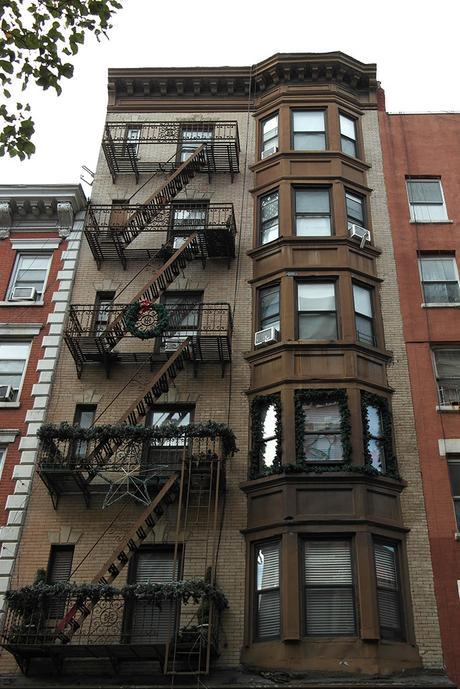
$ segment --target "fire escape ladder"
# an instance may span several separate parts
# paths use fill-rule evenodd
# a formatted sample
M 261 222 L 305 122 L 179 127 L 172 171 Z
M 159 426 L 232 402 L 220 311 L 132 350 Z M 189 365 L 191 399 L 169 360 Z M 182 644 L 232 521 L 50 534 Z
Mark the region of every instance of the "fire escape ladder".
M 138 425 L 141 419 L 145 417 L 149 409 L 160 396 L 169 390 L 169 385 L 184 368 L 184 364 L 190 358 L 189 339 L 188 337 L 154 375 L 152 379 L 137 399 L 117 422 L 117 424 L 126 423 L 133 426 Z M 88 473 L 88 484 L 97 474 L 98 468 L 106 466 L 109 460 L 119 447 L 123 444 L 124 440 L 119 438 L 113 438 L 99 444 L 86 458 L 85 463 Z
M 185 268 L 189 262 L 196 258 L 201 258 L 203 265 L 205 261 L 202 244 L 196 232 L 188 237 L 166 262 L 133 298 L 131 303 L 142 300 L 156 301 L 160 296 L 172 283 L 180 274 Z M 99 337 L 107 351 L 113 349 L 124 336 L 127 331 L 123 311 L 112 321 Z
M 164 513 L 167 506 L 175 500 L 178 494 L 179 484 L 179 474 L 173 474 L 167 481 L 151 503 L 147 507 L 138 520 L 116 547 L 111 556 L 93 579 L 92 584 L 111 584 L 126 566 Z M 70 642 L 74 633 L 78 631 L 99 601 L 98 598 L 82 600 L 71 606 L 57 626 L 58 638 L 62 644 L 66 644 Z
M 197 172 L 201 171 L 207 162 L 206 151 L 206 146 L 202 143 L 186 161 L 182 163 L 166 182 L 147 199 L 140 209 L 137 210 L 128 218 L 126 226 L 123 230 L 123 235 L 124 247 L 131 243 L 162 210 L 164 206 L 170 203 L 178 193 L 180 193 L 193 178 Z

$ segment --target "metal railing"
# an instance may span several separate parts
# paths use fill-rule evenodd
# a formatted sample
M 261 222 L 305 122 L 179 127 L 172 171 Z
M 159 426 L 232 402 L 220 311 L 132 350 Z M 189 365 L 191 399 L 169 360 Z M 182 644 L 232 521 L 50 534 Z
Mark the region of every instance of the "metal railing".
M 232 332 L 232 317 L 230 305 L 226 303 L 201 303 L 197 304 L 176 304 L 172 305 L 164 304 L 170 321 L 160 338 L 163 344 L 168 338 L 205 337 L 213 337 L 230 336 Z M 89 337 L 96 338 L 100 337 L 108 325 L 125 312 L 129 304 L 120 304 L 116 303 L 104 310 L 104 321 L 100 319 L 101 313 L 95 304 L 71 305 L 65 328 L 65 336 L 73 338 Z
M 198 122 L 176 121 L 156 121 L 126 122 L 107 122 L 104 130 L 103 143 L 121 145 L 126 148 L 130 146 L 134 148 L 142 144 L 173 144 L 181 142 L 186 146 L 195 143 L 235 143 L 240 149 L 238 130 L 238 125 L 236 121 L 202 121 Z M 128 139 L 128 133 L 132 128 L 139 132 L 135 139 Z
M 438 392 L 439 404 L 443 405 L 460 406 L 460 383 L 452 383 L 452 384 L 448 382 L 444 383 L 440 381 L 438 384 Z

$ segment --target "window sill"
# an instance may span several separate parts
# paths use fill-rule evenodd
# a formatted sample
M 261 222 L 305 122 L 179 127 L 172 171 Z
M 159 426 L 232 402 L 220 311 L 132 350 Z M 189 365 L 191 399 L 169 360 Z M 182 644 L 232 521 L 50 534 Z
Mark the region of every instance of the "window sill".
M 460 404 L 458 405 L 446 404 L 436 405 L 436 410 L 439 412 L 460 412 Z
M 417 225 L 422 224 L 426 225 L 431 224 L 453 224 L 454 221 L 449 219 L 444 219 L 446 220 L 430 220 L 432 221 L 424 220 L 418 220 L 420 221 L 414 220 L 410 220 L 409 223 L 412 224 Z
M 37 301 L 31 302 L 33 301 L 0 301 L 0 306 L 14 307 L 19 306 L 36 307 L 40 307 L 44 306 L 45 302 L 43 301 Z
M 460 302 L 455 302 L 451 303 L 423 303 L 421 304 L 421 308 L 460 308 Z
M 20 408 L 21 405 L 20 401 L 8 402 L 6 402 L 0 401 L 0 408 Z

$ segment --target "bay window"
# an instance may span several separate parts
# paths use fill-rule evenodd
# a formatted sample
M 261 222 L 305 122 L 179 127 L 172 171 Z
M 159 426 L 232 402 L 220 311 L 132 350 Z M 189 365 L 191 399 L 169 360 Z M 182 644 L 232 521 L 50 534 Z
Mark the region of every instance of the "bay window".
M 325 121 L 325 112 L 309 110 L 305 111 L 296 111 L 293 112 L 292 122 L 293 120 L 293 146 L 295 150 L 324 150 L 326 146 Z
M 338 338 L 337 323 L 337 318 L 335 300 L 335 284 L 331 282 L 298 283 L 298 339 L 327 340 L 334 340 Z

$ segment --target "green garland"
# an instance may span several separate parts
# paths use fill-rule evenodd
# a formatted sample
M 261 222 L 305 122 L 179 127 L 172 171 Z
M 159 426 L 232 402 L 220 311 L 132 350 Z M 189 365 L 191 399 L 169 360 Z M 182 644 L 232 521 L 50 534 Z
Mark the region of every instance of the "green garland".
M 361 399 L 361 406 L 363 433 L 363 439 L 365 466 L 372 470 L 377 475 L 385 475 L 400 480 L 395 453 L 394 454 L 392 419 L 390 407 L 386 398 L 367 392 L 362 392 Z M 382 473 L 372 466 L 372 459 L 369 450 L 369 442 L 371 438 L 367 413 L 368 404 L 377 407 L 381 413 L 383 437 L 383 445 L 385 460 L 385 469 Z
M 223 450 L 225 455 L 232 455 L 238 451 L 235 435 L 230 427 L 223 423 L 209 421 L 204 423 L 192 423 L 186 426 L 180 426 L 170 423 L 157 427 L 134 426 L 126 424 L 100 425 L 84 428 L 64 422 L 60 424 L 44 424 L 37 430 L 37 435 L 42 442 L 50 445 L 56 440 L 68 440 L 75 441 L 96 440 L 102 443 L 114 439 L 121 439 L 137 441 L 158 440 L 177 438 L 192 438 L 197 437 L 214 439 L 218 437 L 222 439 Z
M 134 302 L 127 307 L 124 313 L 123 317 L 126 328 L 133 336 L 143 340 L 154 338 L 159 336 L 168 328 L 169 322 L 169 315 L 167 310 L 163 304 L 153 303 L 148 300 L 142 300 Z M 141 330 L 137 325 L 139 317 L 146 310 L 154 311 L 158 318 L 156 326 L 147 330 Z
M 249 474 L 249 478 L 253 479 L 273 473 L 279 473 L 282 465 L 282 434 L 281 411 L 281 402 L 280 393 L 270 395 L 256 397 L 252 400 L 251 409 L 251 444 Z M 275 435 L 277 442 L 277 449 L 274 461 L 272 466 L 268 467 L 264 465 L 262 454 L 263 448 L 263 426 L 266 411 L 272 404 L 275 408 L 276 418 Z
M 301 389 L 295 391 L 295 429 L 296 451 L 296 463 L 300 470 L 318 473 L 325 473 L 331 471 L 347 471 L 351 465 L 352 457 L 351 430 L 351 416 L 348 404 L 346 391 L 339 389 L 332 390 L 316 389 L 305 390 Z M 304 437 L 305 419 L 304 404 L 324 404 L 329 402 L 338 403 L 341 417 L 340 428 L 343 452 L 343 461 L 325 464 L 306 461 L 304 457 Z
M 102 584 L 78 584 L 63 582 L 52 584 L 48 584 L 41 582 L 30 585 L 17 590 L 6 591 L 6 597 L 9 609 L 22 613 L 26 611 L 35 610 L 56 597 L 70 597 L 82 600 L 102 601 L 109 601 L 117 597 L 121 597 L 128 601 L 141 599 L 160 607 L 163 601 L 179 600 L 185 604 L 191 601 L 196 604 L 203 601 L 214 602 L 218 610 L 222 610 L 228 607 L 227 598 L 219 588 L 202 579 L 175 581 L 165 583 L 129 584 L 119 588 Z

